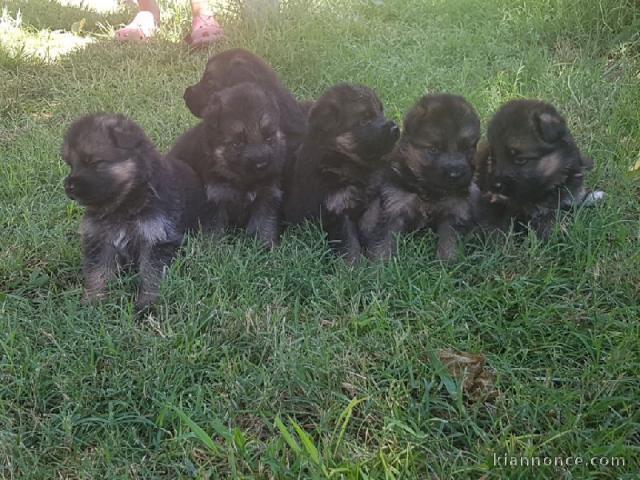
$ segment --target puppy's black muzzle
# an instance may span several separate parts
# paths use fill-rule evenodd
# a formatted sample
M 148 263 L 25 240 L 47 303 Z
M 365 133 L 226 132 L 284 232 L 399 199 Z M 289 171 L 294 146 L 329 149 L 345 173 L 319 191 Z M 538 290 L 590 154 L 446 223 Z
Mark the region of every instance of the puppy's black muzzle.
M 383 144 L 393 146 L 400 137 L 400 129 L 396 123 L 392 121 L 385 121 L 382 119 L 377 126 L 380 130 L 383 137 Z
M 444 157 L 440 159 L 441 163 L 441 173 L 444 183 L 452 188 L 460 188 L 468 185 L 472 177 L 472 169 L 465 157 L 455 154 L 445 154 Z
M 68 197 L 73 200 L 78 200 L 78 188 L 77 179 L 71 176 L 67 176 L 64 181 L 64 186 L 65 192 Z
M 397 124 L 392 121 L 388 121 L 383 117 L 373 122 L 362 134 L 362 143 L 364 147 L 365 157 L 379 158 L 383 155 L 390 152 L 400 136 L 400 130 Z

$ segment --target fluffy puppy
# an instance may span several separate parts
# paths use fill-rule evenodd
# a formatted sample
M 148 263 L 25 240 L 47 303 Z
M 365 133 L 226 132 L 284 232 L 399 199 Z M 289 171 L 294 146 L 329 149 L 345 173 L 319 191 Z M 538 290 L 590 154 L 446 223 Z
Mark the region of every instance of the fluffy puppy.
M 244 49 L 232 49 L 220 53 L 210 58 L 206 66 L 201 81 L 187 88 L 184 93 L 184 99 L 190 111 L 197 117 L 202 118 L 209 101 L 214 94 L 225 88 L 245 82 L 251 82 L 256 84 L 274 98 L 280 110 L 281 129 L 287 138 L 291 148 L 295 148 L 301 142 L 306 130 L 306 118 L 305 111 L 306 105 L 300 105 L 288 89 L 284 86 L 271 66 L 258 56 Z
M 370 205 L 366 215 L 368 245 L 370 256 L 374 258 L 391 256 L 396 250 L 395 238 L 398 234 L 430 227 L 438 234 L 437 258 L 442 259 L 452 259 L 456 254 L 458 234 L 466 229 L 471 219 L 469 200 L 471 182 L 473 173 L 472 164 L 480 134 L 480 121 L 473 107 L 463 97 L 447 94 L 423 96 L 405 117 L 403 135 L 389 157 L 389 167 L 385 170 L 379 185 L 379 198 Z
M 553 229 L 558 209 L 565 210 L 582 203 L 588 195 L 583 185 L 585 174 L 593 168 L 593 160 L 581 154 L 563 118 L 552 105 L 536 100 L 514 100 L 503 105 L 491 120 L 488 129 L 488 144 L 479 149 L 476 160 L 477 182 L 481 192 L 473 202 L 475 215 L 480 226 L 486 229 L 507 230 L 513 220 L 517 230 L 530 225 L 541 239 L 546 239 Z
M 286 140 L 280 126 L 281 113 L 277 102 L 272 95 L 255 84 L 245 82 L 214 93 L 203 113 L 203 121 L 188 133 L 191 142 L 188 155 L 183 151 L 183 159 L 197 171 L 203 181 L 207 198 L 206 210 L 202 217 L 203 227 L 217 235 L 221 234 L 229 227 L 244 228 L 268 247 L 274 246 L 278 243 L 282 197 L 281 177 L 286 155 Z
M 160 156 L 139 125 L 122 115 L 94 114 L 80 118 L 71 125 L 65 135 L 61 155 L 71 170 L 64 183 L 67 196 L 86 208 L 81 230 L 84 253 L 84 293 L 83 302 L 88 303 L 103 299 L 106 293 L 108 281 L 114 277 L 119 266 L 131 266 L 139 273 L 139 291 L 136 304 L 138 310 L 152 304 L 158 295 L 161 279 L 180 245 L 187 230 L 196 226 L 198 213 L 205 199 L 202 184 L 189 166 L 175 159 Z
M 314 219 L 320 215 L 332 246 L 350 262 L 356 262 L 361 252 L 361 235 L 359 224 L 362 215 L 368 203 L 368 191 L 372 175 L 381 167 L 383 155 L 389 152 L 399 137 L 399 127 L 385 118 L 382 104 L 373 90 L 363 86 L 340 84 L 329 89 L 318 99 L 310 110 L 308 132 L 296 158 L 292 176 L 286 190 L 284 211 L 286 220 L 290 223 L 298 223 L 306 219 Z

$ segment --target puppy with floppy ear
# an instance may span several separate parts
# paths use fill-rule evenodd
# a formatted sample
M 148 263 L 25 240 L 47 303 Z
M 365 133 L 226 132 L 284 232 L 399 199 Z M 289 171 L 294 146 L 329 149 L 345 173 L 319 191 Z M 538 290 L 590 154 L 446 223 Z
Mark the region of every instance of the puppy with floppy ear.
M 109 280 L 114 277 L 119 266 L 131 266 L 138 272 L 140 279 L 136 308 L 140 310 L 152 304 L 157 297 L 162 277 L 180 245 L 187 230 L 197 225 L 197 216 L 204 202 L 203 186 L 189 166 L 175 159 L 160 156 L 139 125 L 122 115 L 94 114 L 80 118 L 71 125 L 64 138 L 62 157 L 72 170 L 65 180 L 65 191 L 69 197 L 86 208 L 81 229 L 84 253 L 84 303 L 90 303 L 104 298 Z
M 399 129 L 395 123 L 385 118 L 382 104 L 373 90 L 363 86 L 340 84 L 329 89 L 318 99 L 310 111 L 308 132 L 297 156 L 293 171 L 285 190 L 285 218 L 290 223 L 298 223 L 306 219 L 314 219 L 320 215 L 332 246 L 352 263 L 359 259 L 361 251 L 361 235 L 359 223 L 368 202 L 369 188 L 373 174 L 381 168 L 383 155 L 389 152 L 399 136 Z
M 222 90 L 213 95 L 203 113 L 203 121 L 189 133 L 192 141 L 190 154 L 184 158 L 199 174 L 204 184 L 207 198 L 207 206 L 202 218 L 203 226 L 215 234 L 221 234 L 229 227 L 244 228 L 270 248 L 278 243 L 280 224 L 280 213 L 282 197 L 281 178 L 286 155 L 286 145 L 285 136 L 280 127 L 280 111 L 277 101 L 258 85 L 245 82 Z
M 475 161 L 477 170 L 476 179 L 480 191 L 473 203 L 477 223 L 486 229 L 507 230 L 512 220 L 518 229 L 530 224 L 541 239 L 546 239 L 553 229 L 557 210 L 566 210 L 582 203 L 588 195 L 583 185 L 585 174 L 593 168 L 593 161 L 581 154 L 563 118 L 552 105 L 537 100 L 516 100 L 507 103 L 500 108 L 490 122 L 488 130 L 488 144 L 479 149 Z
M 250 82 L 257 85 L 275 100 L 280 111 L 280 128 L 286 137 L 290 148 L 295 149 L 301 142 L 306 130 L 306 105 L 300 104 L 284 86 L 271 66 L 258 56 L 244 49 L 232 49 L 220 53 L 210 58 L 207 63 L 201 81 L 187 88 L 184 93 L 184 99 L 190 111 L 197 117 L 202 118 L 212 96 L 225 88 L 231 87 L 244 82 Z
M 446 260 L 455 258 L 458 234 L 466 230 L 471 220 L 469 200 L 473 170 L 472 163 L 480 133 L 480 121 L 473 107 L 463 97 L 446 94 L 423 96 L 405 117 L 403 134 L 389 158 L 390 164 L 385 171 L 380 182 L 378 199 L 370 205 L 366 215 L 368 227 L 367 234 L 370 256 L 374 258 L 391 256 L 395 250 L 395 237 L 401 233 L 416 231 L 429 227 L 436 231 L 438 236 L 437 257 Z

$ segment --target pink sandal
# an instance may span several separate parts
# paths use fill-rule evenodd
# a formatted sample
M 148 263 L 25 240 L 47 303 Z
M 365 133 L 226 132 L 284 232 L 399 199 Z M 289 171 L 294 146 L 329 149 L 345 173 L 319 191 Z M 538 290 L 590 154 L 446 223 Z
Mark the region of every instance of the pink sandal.
M 206 16 L 200 15 L 193 18 L 192 23 L 192 30 L 190 34 L 185 37 L 185 41 L 193 48 L 199 48 L 207 46 L 216 42 L 224 36 L 223 30 L 213 16 Z
M 151 12 L 142 10 L 138 12 L 132 21 L 126 26 L 116 31 L 115 36 L 116 40 L 123 42 L 145 42 L 154 36 L 157 28 L 155 17 Z

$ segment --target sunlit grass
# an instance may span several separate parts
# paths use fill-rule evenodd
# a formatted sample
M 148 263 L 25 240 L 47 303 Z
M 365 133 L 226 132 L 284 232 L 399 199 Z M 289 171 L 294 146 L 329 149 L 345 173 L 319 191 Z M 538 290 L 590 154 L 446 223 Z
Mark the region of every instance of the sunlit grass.
M 92 38 L 78 35 L 70 31 L 56 30 L 52 31 L 47 29 L 37 30 L 22 25 L 22 17 L 19 10 L 15 17 L 10 16 L 8 10 L 4 8 L 0 17 L 0 47 L 11 57 L 34 57 L 47 62 L 55 61 L 61 56 L 83 48 L 95 40 Z
M 206 52 L 189 52 L 181 39 L 191 26 L 188 2 L 162 2 L 163 22 L 158 38 L 144 45 L 118 45 L 112 31 L 130 20 L 133 9 L 104 12 L 42 0 L 14 0 L 6 5 L 0 60 L 0 479 L 332 478 L 337 479 L 636 479 L 639 465 L 640 318 L 640 183 L 631 171 L 640 150 L 639 13 L 632 0 L 375 0 L 282 1 L 279 11 L 251 16 L 235 1 L 217 10 L 228 39 Z M 125 276 L 113 284 L 107 304 L 81 307 L 80 208 L 66 198 L 61 184 L 68 170 L 58 156 L 63 132 L 77 116 L 100 110 L 125 113 L 141 124 L 163 152 L 196 120 L 184 105 L 183 89 L 199 78 L 209 54 L 231 47 L 250 48 L 273 64 L 287 86 L 300 98 L 314 98 L 329 86 L 342 81 L 368 84 L 379 92 L 389 116 L 398 121 L 423 92 L 448 91 L 465 95 L 477 109 L 485 125 L 499 104 L 514 97 L 538 97 L 552 102 L 564 113 L 583 152 L 595 159 L 596 169 L 585 181 L 610 195 L 599 208 L 578 210 L 546 245 L 531 237 L 489 241 L 470 237 L 462 258 L 450 266 L 434 261 L 434 235 L 402 238 L 397 260 L 350 268 L 332 257 L 317 225 L 287 230 L 278 249 L 268 253 L 240 234 L 217 241 L 199 235 L 189 239 L 163 286 L 156 317 L 137 324 L 132 315 L 133 278 Z M 440 349 L 481 353 L 495 378 L 496 395 L 486 402 L 464 399 L 459 381 L 450 377 L 436 359 Z M 510 468 L 493 466 L 494 455 L 619 456 L 626 460 L 624 467 Z M 83 18 L 86 24 L 74 35 L 94 41 L 82 49 L 43 58 L 34 52 L 52 50 L 45 32 L 69 32 Z M 17 46 L 39 38 L 28 56 Z

